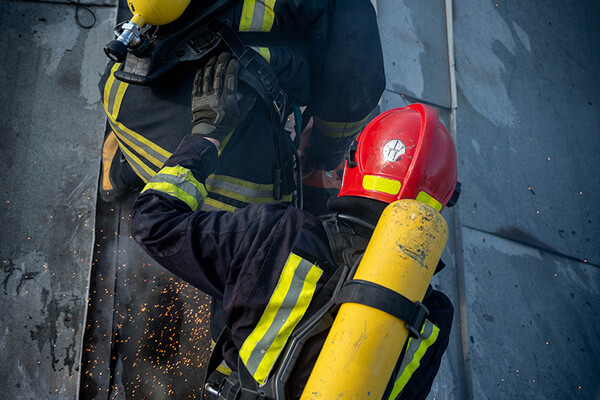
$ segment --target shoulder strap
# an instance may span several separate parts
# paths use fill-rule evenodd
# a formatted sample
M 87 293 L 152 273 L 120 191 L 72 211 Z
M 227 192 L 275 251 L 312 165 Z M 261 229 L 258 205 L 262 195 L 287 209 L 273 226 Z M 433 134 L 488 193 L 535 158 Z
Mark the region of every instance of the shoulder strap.
M 220 333 L 211 353 L 207 367 L 204 384 L 205 382 L 205 385 L 209 377 L 217 368 L 223 361 L 224 359 L 222 352 L 222 349 L 225 342 L 231 338 L 231 333 L 229 327 L 225 326 Z
M 281 124 L 286 114 L 287 110 L 291 107 L 287 94 L 281 88 L 276 74 L 268 62 L 256 52 L 244 44 L 238 33 L 233 30 L 230 26 L 214 18 L 208 24 L 208 31 L 221 37 L 230 50 L 234 53 L 238 60 L 242 69 L 240 73 L 240 79 L 246 82 L 256 90 L 264 103 L 269 107 L 273 106 Z
M 331 214 L 323 218 L 322 223 L 325 230 L 332 254 L 337 265 L 344 265 L 351 267 L 355 265 L 357 260 L 361 257 L 369 242 L 369 238 L 360 235 L 346 224 L 339 221 L 338 214 Z

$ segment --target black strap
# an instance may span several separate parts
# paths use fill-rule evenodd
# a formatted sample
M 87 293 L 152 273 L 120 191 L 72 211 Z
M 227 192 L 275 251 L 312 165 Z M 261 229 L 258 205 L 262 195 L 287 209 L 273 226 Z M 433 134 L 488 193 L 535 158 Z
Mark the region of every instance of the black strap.
M 284 119 L 287 109 L 291 106 L 287 95 L 280 86 L 276 74 L 268 62 L 260 55 L 245 44 L 234 30 L 228 25 L 221 22 L 216 19 L 212 19 L 208 25 L 207 29 L 211 32 L 221 37 L 225 43 L 237 58 L 242 68 L 240 75 L 240 79 L 246 82 L 256 90 L 263 101 L 269 107 L 273 107 L 281 123 Z
M 337 299 L 338 303 L 344 303 L 349 302 L 361 304 L 383 311 L 404 321 L 411 337 L 417 338 L 430 311 L 420 302 L 413 302 L 407 298 L 400 294 L 383 286 L 370 282 L 362 280 L 349 280 L 343 287 Z
M 231 338 L 231 333 L 229 328 L 226 325 L 221 332 L 213 348 L 207 367 L 206 377 L 207 377 L 214 372 L 224 359 L 222 353 L 222 349 L 225 342 Z

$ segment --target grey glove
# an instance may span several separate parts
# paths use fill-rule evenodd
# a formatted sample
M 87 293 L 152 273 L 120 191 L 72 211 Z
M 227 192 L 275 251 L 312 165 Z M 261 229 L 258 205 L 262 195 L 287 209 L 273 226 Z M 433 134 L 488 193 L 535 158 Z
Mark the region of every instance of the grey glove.
M 254 103 L 256 97 L 250 94 L 243 97 L 238 90 L 238 80 L 239 64 L 236 59 L 230 59 L 229 53 L 221 53 L 218 58 L 213 56 L 203 68 L 198 71 L 195 76 L 192 94 L 192 104 L 193 124 L 192 135 L 199 135 L 216 139 L 220 142 L 241 123 Z

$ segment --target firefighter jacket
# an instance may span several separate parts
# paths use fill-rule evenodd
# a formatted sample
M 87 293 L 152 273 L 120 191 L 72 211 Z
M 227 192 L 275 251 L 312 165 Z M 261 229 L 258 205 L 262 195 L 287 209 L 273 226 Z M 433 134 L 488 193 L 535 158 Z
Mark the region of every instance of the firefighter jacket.
M 326 159 L 334 154 L 339 164 L 343 150 L 365 125 L 367 115 L 376 106 L 385 85 L 381 48 L 374 10 L 369 0 L 322 0 L 308 1 L 286 0 L 238 0 L 230 11 L 234 30 L 290 33 L 301 38 L 303 46 L 252 47 L 268 61 L 275 72 L 281 86 L 298 106 L 310 105 L 314 113 L 316 130 L 313 149 L 314 158 Z M 109 64 L 100 84 L 104 108 L 112 132 L 118 141 L 119 151 L 137 176 L 138 187 L 148 181 L 158 172 L 185 135 L 192 131 L 190 101 L 194 73 L 206 60 L 202 59 L 198 64 L 179 64 L 176 68 L 148 86 L 128 84 L 113 77 L 120 64 Z M 219 149 L 221 161 L 215 173 L 206 178 L 207 197 L 202 208 L 206 210 L 233 210 L 250 204 L 274 201 L 274 193 L 283 188 L 284 196 L 278 200 L 290 202 L 294 178 L 276 176 L 277 150 L 274 140 L 271 112 L 257 104 L 247 117 Z M 279 150 L 288 167 L 292 168 L 293 146 L 281 139 L 283 144 Z M 284 137 L 285 131 L 278 126 L 280 136 Z
M 221 348 L 226 363 L 235 370 L 238 357 L 259 384 L 267 380 L 282 350 L 299 322 L 332 273 L 335 261 L 321 220 L 309 213 L 280 203 L 254 204 L 231 213 L 222 211 L 205 212 L 200 209 L 207 195 L 204 183 L 219 161 L 214 145 L 201 137 L 187 136 L 162 169 L 147 184 L 133 205 L 131 232 L 135 240 L 161 265 L 192 285 L 222 302 L 223 317 L 231 333 L 231 340 Z M 410 339 L 395 375 L 389 385 L 390 399 L 423 399 L 427 396 L 447 345 L 452 318 L 452 304 L 441 292 L 434 291 L 423 301 L 431 312 L 419 339 Z M 316 355 L 306 358 L 314 363 Z

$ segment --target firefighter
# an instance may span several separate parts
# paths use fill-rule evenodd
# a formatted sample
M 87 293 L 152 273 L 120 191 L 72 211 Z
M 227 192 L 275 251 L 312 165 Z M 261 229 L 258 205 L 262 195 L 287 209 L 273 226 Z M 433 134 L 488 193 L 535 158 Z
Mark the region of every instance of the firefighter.
M 203 211 L 202 205 L 207 199 L 206 179 L 221 163 L 218 149 L 233 125 L 244 119 L 249 99 L 239 97 L 237 78 L 239 66 L 236 60 L 220 55 L 216 63 L 198 72 L 193 91 L 195 125 L 163 167 L 146 185 L 133 205 L 131 230 L 134 238 L 157 263 L 222 303 L 221 313 L 226 325 L 215 347 L 216 363 L 223 359 L 233 372 L 221 382 L 208 383 L 209 392 L 227 398 L 242 387 L 247 398 L 284 398 L 267 393 L 281 364 L 280 356 L 295 334 L 299 323 L 304 323 L 329 297 L 342 265 L 354 265 L 364 250 L 383 210 L 389 203 L 402 198 L 419 199 L 439 211 L 456 201 L 458 191 L 456 153 L 453 141 L 433 108 L 419 104 L 389 111 L 375 118 L 358 137 L 348 152 L 341 189 L 338 196 L 329 200 L 330 215 L 322 218 L 283 203 L 252 204 L 235 212 Z M 411 339 L 389 382 L 385 399 L 425 399 L 439 368 L 442 355 L 447 347 L 453 314 L 452 304 L 444 294 L 431 288 L 423 301 L 429 312 L 420 334 Z M 311 338 L 294 358 L 296 363 L 285 385 L 285 398 L 298 399 L 325 337 L 319 332 Z M 212 358 L 208 369 L 216 364 Z
M 151 31 L 154 42 L 149 48 L 166 47 L 173 37 L 206 13 L 212 12 L 211 18 L 230 25 L 237 34 L 265 33 L 249 45 L 268 62 L 293 107 L 286 106 L 285 116 L 292 115 L 291 111 L 305 107 L 304 126 L 311 115 L 314 122 L 306 150 L 302 156 L 304 172 L 307 177 L 307 207 L 317 214 L 323 211 L 326 198 L 338 192 L 339 184 L 336 179 L 326 179 L 342 160 L 346 148 L 365 125 L 367 117 L 377 104 L 385 85 L 381 47 L 374 9 L 369 0 L 320 0 L 305 2 L 290 0 L 259 1 L 255 0 L 192 0 L 183 15 L 174 22 Z M 107 135 L 104 143 L 101 194 L 106 201 L 113 201 L 125 194 L 139 189 L 158 172 L 182 139 L 191 130 L 190 91 L 195 70 L 224 49 L 220 47 L 195 62 L 181 63 L 145 85 L 124 82 L 115 77 L 119 70 L 137 72 L 146 65 L 156 65 L 156 58 L 129 58 L 123 63 L 110 63 L 100 83 L 104 108 L 108 118 Z M 292 202 L 297 187 L 293 168 L 298 162 L 294 155 L 299 143 L 290 144 L 281 122 L 274 120 L 272 110 L 257 101 L 253 109 L 232 133 L 222 141 L 218 150 L 222 161 L 205 183 L 208 195 L 203 204 L 203 210 L 234 210 L 252 203 L 275 201 Z M 221 3 L 227 4 L 216 12 L 211 11 Z M 296 111 L 296 124 L 300 122 Z

